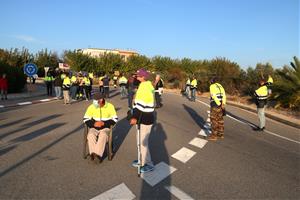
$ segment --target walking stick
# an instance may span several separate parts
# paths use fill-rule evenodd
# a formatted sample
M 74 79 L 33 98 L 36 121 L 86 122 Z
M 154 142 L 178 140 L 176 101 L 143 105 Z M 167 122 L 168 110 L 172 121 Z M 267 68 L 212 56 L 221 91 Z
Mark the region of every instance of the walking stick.
M 142 113 L 141 111 L 137 125 L 137 139 L 138 137 L 137 141 L 138 157 L 138 168 L 137 166 L 138 173 L 138 177 L 140 177 L 141 171 L 142 156 L 141 153 L 141 138 L 140 133 L 141 123 L 141 119 Z

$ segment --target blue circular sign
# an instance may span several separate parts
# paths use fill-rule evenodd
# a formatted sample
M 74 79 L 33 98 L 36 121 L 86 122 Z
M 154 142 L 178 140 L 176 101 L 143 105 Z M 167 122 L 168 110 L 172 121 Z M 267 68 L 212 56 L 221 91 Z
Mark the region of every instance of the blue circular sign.
M 26 75 L 31 77 L 32 76 L 36 74 L 37 74 L 38 69 L 36 65 L 32 63 L 28 63 L 30 64 L 26 64 L 24 67 L 24 72 Z

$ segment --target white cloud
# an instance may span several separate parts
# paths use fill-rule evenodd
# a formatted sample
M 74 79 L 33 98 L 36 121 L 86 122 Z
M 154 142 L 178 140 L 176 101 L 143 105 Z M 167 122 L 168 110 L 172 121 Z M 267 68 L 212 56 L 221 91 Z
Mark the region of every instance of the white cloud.
M 25 35 L 14 35 L 16 36 L 12 36 L 15 38 L 19 40 L 20 40 L 31 43 L 43 43 L 43 42 L 31 36 Z

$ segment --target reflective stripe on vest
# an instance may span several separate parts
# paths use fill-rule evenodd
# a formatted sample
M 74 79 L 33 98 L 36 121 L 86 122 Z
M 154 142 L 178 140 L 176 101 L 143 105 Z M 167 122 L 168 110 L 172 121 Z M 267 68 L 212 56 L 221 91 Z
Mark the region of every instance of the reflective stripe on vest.
M 135 98 L 133 107 L 143 112 L 153 112 L 154 110 L 154 88 L 151 82 L 149 81 L 144 81 L 146 82 L 141 82 L 136 93 L 136 97 Z
M 95 107 L 93 104 L 89 106 L 84 116 L 84 117 L 83 121 L 85 122 L 89 120 L 93 119 L 97 121 L 104 121 L 104 122 L 109 120 L 113 120 L 113 121 L 117 122 L 118 119 L 115 108 L 114 107 L 111 103 L 106 102 L 104 106 L 100 108 L 101 107 Z

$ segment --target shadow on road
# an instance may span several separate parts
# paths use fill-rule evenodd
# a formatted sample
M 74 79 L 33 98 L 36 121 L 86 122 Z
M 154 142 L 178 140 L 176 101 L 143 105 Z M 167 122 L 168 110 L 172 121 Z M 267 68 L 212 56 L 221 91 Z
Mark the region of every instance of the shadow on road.
M 32 122 L 27 123 L 19 127 L 21 128 L 14 130 L 13 130 L 6 133 L 0 135 L 0 140 L 14 133 L 18 133 L 17 132 L 25 130 L 41 123 L 46 122 L 52 119 L 58 118 L 59 117 L 63 115 L 61 114 L 53 114 L 55 115 L 51 115 L 40 119 Z M 10 124 L 14 126 L 16 125 L 16 121 L 14 124 Z M 23 118 L 21 121 L 24 120 Z M 20 121 L 19 119 L 18 122 Z M 26 117 L 25 119 L 27 119 Z
M 189 113 L 192 118 L 197 124 L 202 130 L 204 127 L 205 121 L 195 110 L 188 106 L 184 104 L 183 105 L 184 109 Z
M 73 130 L 66 134 L 56 140 L 52 142 L 46 146 L 25 158 L 11 166 L 5 169 L 0 172 L 0 177 L 1 177 L 9 173 L 14 170 L 18 167 L 24 164 L 40 154 L 52 147 L 63 140 L 64 139 L 73 134 L 77 132 L 82 132 L 81 129 L 83 128 L 83 124 L 81 124 L 81 125 L 73 129 Z
M 161 162 L 165 162 L 164 163 L 169 165 L 169 155 L 166 146 L 165 141 L 167 140 L 167 136 L 165 130 L 164 132 L 163 126 L 159 123 L 157 124 L 155 123 L 152 128 L 151 133 L 149 139 L 149 145 L 151 157 L 154 165 L 156 165 Z M 140 194 L 140 199 L 162 199 L 167 200 L 171 199 L 171 195 L 169 191 L 164 188 L 166 186 L 170 186 L 171 184 L 171 176 L 169 175 L 163 180 L 159 183 L 152 187 L 147 182 L 143 180 L 142 182 L 142 186 Z M 169 173 L 171 172 L 167 171 L 165 172 L 171 174 Z

